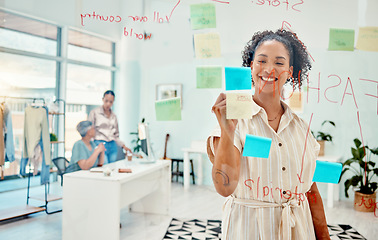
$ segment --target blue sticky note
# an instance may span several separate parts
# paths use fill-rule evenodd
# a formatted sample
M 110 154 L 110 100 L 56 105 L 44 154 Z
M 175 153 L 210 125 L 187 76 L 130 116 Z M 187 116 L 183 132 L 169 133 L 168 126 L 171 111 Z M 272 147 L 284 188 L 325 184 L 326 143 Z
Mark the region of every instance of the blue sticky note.
M 313 182 L 333 183 L 337 184 L 339 181 L 342 170 L 342 164 L 333 162 L 321 161 L 317 160 L 316 163 L 316 167 L 315 172 L 313 178 Z
M 244 148 L 243 152 L 243 156 L 255 157 L 262 158 L 268 158 L 269 156 L 272 141 L 273 140 L 269 138 L 252 135 L 247 134 L 246 136 Z
M 225 67 L 225 82 L 226 90 L 250 90 L 252 87 L 251 73 L 251 69 L 248 67 Z

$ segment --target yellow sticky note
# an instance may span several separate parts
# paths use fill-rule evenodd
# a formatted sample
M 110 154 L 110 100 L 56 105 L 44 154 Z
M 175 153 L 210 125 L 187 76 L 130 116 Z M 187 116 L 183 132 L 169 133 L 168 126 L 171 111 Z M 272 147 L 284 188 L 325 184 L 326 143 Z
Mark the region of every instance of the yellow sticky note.
M 378 27 L 360 27 L 359 30 L 356 48 L 360 50 L 371 51 L 378 51 Z
M 206 58 L 217 58 L 221 57 L 220 42 L 220 38 L 218 33 L 207 33 L 203 34 L 195 34 L 194 37 L 195 54 L 197 58 L 205 59 Z
M 294 92 L 290 98 L 289 99 L 289 105 L 292 110 L 300 112 L 303 111 L 303 107 L 302 94 L 301 92 Z
M 226 118 L 229 119 L 250 119 L 252 116 L 252 95 L 249 93 L 226 93 Z

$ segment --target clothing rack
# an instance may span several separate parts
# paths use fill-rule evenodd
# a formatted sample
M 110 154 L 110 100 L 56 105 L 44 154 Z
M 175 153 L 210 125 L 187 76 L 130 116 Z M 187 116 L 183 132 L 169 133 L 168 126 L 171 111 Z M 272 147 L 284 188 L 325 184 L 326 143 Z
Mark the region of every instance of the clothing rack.
M 19 217 L 26 216 L 30 214 L 39 212 L 44 211 L 48 214 L 56 213 L 62 211 L 62 208 L 52 212 L 48 212 L 48 202 L 54 201 L 62 199 L 62 197 L 60 197 L 49 195 L 49 186 L 50 188 L 49 182 L 44 184 L 45 186 L 45 192 L 43 197 L 32 197 L 28 194 L 30 194 L 30 178 L 32 173 L 30 173 L 31 165 L 31 161 L 29 161 L 28 183 L 27 190 L 27 197 L 26 206 L 20 207 L 16 207 L 12 209 L 8 209 L 4 211 L 0 211 L 0 221 L 6 220 Z M 0 96 L 0 100 L 2 98 L 4 99 L 3 103 L 8 99 L 31 100 L 34 104 L 37 101 L 42 101 L 44 106 L 46 103 L 44 98 L 19 97 L 4 96 Z M 63 116 L 63 124 L 65 124 L 65 112 L 66 104 L 63 99 L 56 99 L 53 103 L 58 103 L 58 107 L 60 111 L 60 106 L 59 102 L 63 102 L 63 113 L 53 113 L 48 115 L 59 115 Z M 29 198 L 38 200 L 46 202 L 44 205 L 36 207 L 29 205 Z M 64 143 L 64 141 L 53 142 L 56 143 Z M 65 132 L 63 127 L 63 137 Z M 3 174 L 3 166 L 1 166 L 2 172 Z
M 43 101 L 44 106 L 45 104 L 45 99 L 43 98 L 38 98 L 24 97 L 20 97 L 4 96 L 0 96 L 0 98 L 4 98 L 3 99 L 2 103 L 5 103 L 6 101 L 6 99 L 11 99 L 28 100 L 32 100 L 34 104 L 37 100 L 39 100 Z M 1 168 L 1 180 L 4 180 L 4 171 L 3 166 L 0 166 Z
M 4 103 L 6 99 L 13 99 L 28 100 L 33 100 L 33 102 L 34 104 L 36 100 L 42 100 L 45 105 L 45 99 L 43 98 L 38 98 L 22 97 L 18 97 L 4 96 L 0 96 L 0 98 L 2 98 L 5 100 L 3 101 Z

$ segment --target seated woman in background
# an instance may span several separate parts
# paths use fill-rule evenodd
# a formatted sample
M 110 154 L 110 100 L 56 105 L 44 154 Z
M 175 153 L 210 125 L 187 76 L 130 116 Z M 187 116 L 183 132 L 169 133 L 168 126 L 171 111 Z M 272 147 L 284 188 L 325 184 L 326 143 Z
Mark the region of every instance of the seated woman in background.
M 74 145 L 72 151 L 72 155 L 71 160 L 68 167 L 67 166 L 66 172 L 72 172 L 80 170 L 88 170 L 93 167 L 95 167 L 99 165 L 103 165 L 105 148 L 102 142 L 98 146 L 91 140 L 95 135 L 95 129 L 91 121 L 81 121 L 77 126 L 78 131 L 82 137 L 82 139 L 77 141 Z

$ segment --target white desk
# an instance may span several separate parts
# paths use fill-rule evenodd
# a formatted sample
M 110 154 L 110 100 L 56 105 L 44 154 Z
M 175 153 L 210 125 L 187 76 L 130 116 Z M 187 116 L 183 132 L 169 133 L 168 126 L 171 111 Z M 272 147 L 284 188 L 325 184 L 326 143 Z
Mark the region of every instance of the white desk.
M 329 208 L 333 208 L 333 206 L 334 200 L 339 201 L 339 186 L 338 184 L 328 183 L 327 186 L 327 207 Z M 316 159 L 320 161 L 337 162 L 341 162 L 342 158 L 341 156 L 328 156 L 324 155 L 326 156 L 320 156 Z
M 188 189 L 190 185 L 190 169 L 189 165 L 190 161 L 190 154 L 197 154 L 199 155 L 198 160 L 198 170 L 197 174 L 198 178 L 198 184 L 201 185 L 203 181 L 202 159 L 202 154 L 207 154 L 206 147 L 206 141 L 193 141 L 190 148 L 183 148 L 182 150 L 184 153 L 184 158 L 183 162 L 184 166 L 183 173 L 184 189 Z
M 120 239 L 120 210 L 125 207 L 130 205 L 130 211 L 139 212 L 169 215 L 171 183 L 171 166 L 169 161 L 163 161 L 159 160 L 155 163 L 138 163 L 138 159 L 133 159 L 132 163 L 124 160 L 118 161 L 112 164 L 104 165 L 104 167 L 114 168 L 112 175 L 107 177 L 102 173 L 86 171 L 78 171 L 64 175 L 63 200 L 62 239 L 65 240 L 105 239 L 116 240 Z M 118 168 L 131 168 L 133 173 L 118 173 Z

